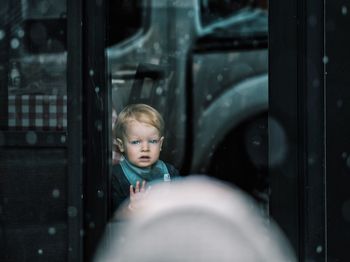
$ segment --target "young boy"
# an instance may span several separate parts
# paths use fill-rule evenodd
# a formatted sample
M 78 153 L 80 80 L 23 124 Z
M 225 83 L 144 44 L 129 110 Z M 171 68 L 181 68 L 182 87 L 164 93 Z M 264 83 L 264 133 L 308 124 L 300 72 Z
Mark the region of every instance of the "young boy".
M 164 138 L 163 134 L 164 128 L 164 122 L 162 117 L 159 112 L 149 105 L 143 104 L 132 104 L 125 107 L 118 116 L 114 131 L 116 142 L 119 149 L 122 155 L 118 164 L 113 166 L 112 173 L 111 189 L 112 193 L 112 215 L 122 202 L 129 198 L 129 203 L 127 206 L 130 212 L 137 204 L 137 199 L 142 196 L 146 189 L 146 182 L 157 181 L 169 181 L 180 174 L 175 167 L 159 159 L 159 157 Z

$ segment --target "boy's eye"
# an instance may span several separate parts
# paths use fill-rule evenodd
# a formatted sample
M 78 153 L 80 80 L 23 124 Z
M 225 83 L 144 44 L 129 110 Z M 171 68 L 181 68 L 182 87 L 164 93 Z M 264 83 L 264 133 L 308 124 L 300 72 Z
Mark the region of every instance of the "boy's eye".
M 135 145 L 140 144 L 140 140 L 134 140 L 130 141 L 130 144 Z
M 148 141 L 150 142 L 148 143 L 154 144 L 158 143 L 158 140 L 157 139 L 153 139 Z

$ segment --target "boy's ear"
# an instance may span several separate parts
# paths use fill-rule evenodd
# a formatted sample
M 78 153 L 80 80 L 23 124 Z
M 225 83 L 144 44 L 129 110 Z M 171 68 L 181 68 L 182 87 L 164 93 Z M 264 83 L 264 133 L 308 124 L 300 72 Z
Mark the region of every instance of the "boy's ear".
M 119 148 L 120 152 L 124 152 L 124 148 L 123 141 L 119 138 L 116 139 L 116 140 L 118 148 Z
M 162 146 L 164 138 L 164 136 L 162 136 L 159 141 L 160 145 L 160 152 L 162 150 Z

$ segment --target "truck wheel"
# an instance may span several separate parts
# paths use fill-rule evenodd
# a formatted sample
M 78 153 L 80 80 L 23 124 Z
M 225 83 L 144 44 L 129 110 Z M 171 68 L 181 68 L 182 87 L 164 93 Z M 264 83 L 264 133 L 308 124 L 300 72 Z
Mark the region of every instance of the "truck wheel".
M 268 136 L 267 113 L 264 113 L 246 121 L 229 133 L 219 145 L 213 156 L 209 170 L 210 175 L 224 181 L 235 185 L 252 195 L 255 198 L 262 201 L 266 201 L 266 195 L 268 191 Z

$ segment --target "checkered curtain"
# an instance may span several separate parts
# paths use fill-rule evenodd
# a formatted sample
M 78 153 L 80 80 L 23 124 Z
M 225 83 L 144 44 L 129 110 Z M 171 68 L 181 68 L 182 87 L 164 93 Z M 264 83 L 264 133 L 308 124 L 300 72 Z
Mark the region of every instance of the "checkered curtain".
M 41 130 L 65 130 L 67 127 L 67 96 L 47 95 L 8 95 L 8 124 L 9 130 L 26 130 L 30 129 Z

